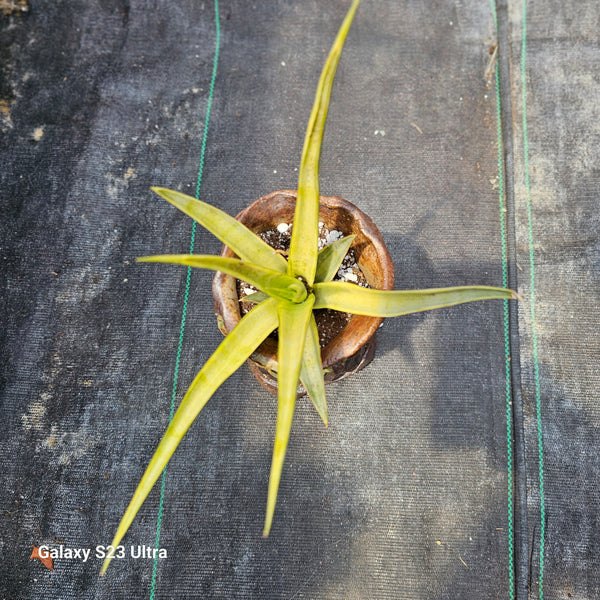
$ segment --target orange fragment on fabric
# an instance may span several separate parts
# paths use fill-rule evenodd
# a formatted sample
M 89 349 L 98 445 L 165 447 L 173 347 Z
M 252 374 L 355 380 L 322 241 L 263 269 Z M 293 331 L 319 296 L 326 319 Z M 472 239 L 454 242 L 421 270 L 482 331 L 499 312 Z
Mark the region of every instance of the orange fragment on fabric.
M 47 568 L 52 571 L 54 570 L 53 565 L 53 559 L 49 556 L 41 556 L 39 552 L 39 547 L 33 545 L 33 551 L 29 559 L 37 559 Z

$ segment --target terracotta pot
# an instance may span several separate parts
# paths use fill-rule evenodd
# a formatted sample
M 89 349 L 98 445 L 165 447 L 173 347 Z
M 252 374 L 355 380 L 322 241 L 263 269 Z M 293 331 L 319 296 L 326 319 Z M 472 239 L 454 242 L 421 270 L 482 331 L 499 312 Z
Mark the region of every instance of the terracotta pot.
M 394 283 L 393 263 L 377 227 L 371 219 L 351 203 L 338 197 L 321 197 L 319 219 L 330 230 L 339 230 L 345 235 L 356 234 L 352 247 L 357 258 L 357 262 L 370 287 L 378 289 L 393 289 Z M 327 371 L 324 378 L 327 383 L 339 380 L 363 368 L 372 360 L 375 348 L 376 332 L 383 319 L 357 315 L 352 315 L 348 324 L 338 335 L 321 350 L 323 367 Z M 237 215 L 236 219 L 243 223 L 254 232 L 261 233 L 276 229 L 280 223 L 293 223 L 296 198 L 296 191 L 276 191 L 257 200 Z M 222 333 L 227 334 L 240 320 L 240 304 L 234 277 L 219 272 L 214 276 L 212 289 L 215 302 L 215 313 Z M 277 365 L 277 342 L 269 337 L 253 354 L 248 362 L 252 371 L 259 381 L 271 392 L 277 394 L 277 380 L 272 374 Z M 232 257 L 236 255 L 224 245 L 221 256 Z M 306 392 L 300 387 L 299 395 Z

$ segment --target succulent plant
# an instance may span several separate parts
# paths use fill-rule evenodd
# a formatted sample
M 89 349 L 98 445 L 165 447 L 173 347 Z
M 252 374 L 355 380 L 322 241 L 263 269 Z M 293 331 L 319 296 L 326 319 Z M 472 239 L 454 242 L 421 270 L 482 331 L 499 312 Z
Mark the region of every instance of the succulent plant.
M 478 300 L 517 298 L 509 289 L 485 286 L 470 286 L 422 290 L 388 291 L 366 288 L 348 282 L 332 281 L 355 236 L 344 237 L 318 251 L 319 181 L 319 157 L 333 79 L 345 39 L 360 0 L 354 0 L 342 24 L 323 68 L 306 134 L 299 172 L 298 191 L 288 260 L 234 218 L 213 206 L 178 192 L 162 188 L 151 188 L 169 202 L 194 219 L 230 248 L 239 258 L 187 254 L 150 256 L 137 259 L 141 262 L 170 263 L 224 272 L 250 284 L 260 291 L 244 299 L 256 304 L 223 340 L 192 382 L 156 450 L 120 523 L 112 544 L 116 548 L 127 531 L 139 509 L 188 429 L 219 386 L 234 373 L 274 330 L 278 328 L 278 411 L 263 535 L 269 535 L 297 397 L 298 381 L 302 383 L 323 420 L 327 423 L 327 410 L 318 331 L 313 311 L 322 308 L 377 317 L 391 317 Z M 107 557 L 101 572 L 105 572 L 110 561 Z

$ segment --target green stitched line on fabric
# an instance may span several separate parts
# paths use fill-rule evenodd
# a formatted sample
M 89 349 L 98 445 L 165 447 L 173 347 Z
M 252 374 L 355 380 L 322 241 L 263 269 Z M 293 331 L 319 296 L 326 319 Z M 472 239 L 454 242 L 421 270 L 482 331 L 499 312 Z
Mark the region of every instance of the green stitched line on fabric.
M 537 432 L 538 454 L 538 476 L 540 511 L 539 571 L 538 598 L 543 600 L 544 557 L 545 553 L 545 509 L 543 435 L 538 350 L 535 311 L 535 276 L 534 243 L 530 180 L 529 175 L 529 147 L 527 117 L 526 59 L 527 21 L 527 0 L 522 1 L 522 38 L 521 61 L 522 111 L 523 143 L 523 152 L 526 198 L 530 271 L 530 305 L 534 375 Z
M 513 431 L 512 408 L 511 369 L 509 319 L 509 301 L 503 300 L 503 317 L 505 360 L 505 386 L 506 420 L 507 468 L 507 498 L 509 581 L 509 599 L 514 600 L 515 594 L 514 539 L 514 519 L 513 504 L 514 500 L 513 481 Z M 508 280 L 507 238 L 506 227 L 506 209 L 505 200 L 503 146 L 501 110 L 501 96 L 499 72 L 498 66 L 496 63 L 495 75 L 496 101 L 497 133 L 498 163 L 498 176 L 499 188 L 498 193 L 501 236 L 502 278 L 502 287 L 508 287 Z M 491 0 L 495 28 L 498 35 L 498 26 L 495 0 Z
M 514 599 L 515 583 L 514 556 L 514 522 L 513 503 L 514 499 L 513 488 L 513 427 L 511 377 L 511 366 L 509 320 L 509 305 L 508 300 L 503 300 L 503 317 L 505 360 L 505 385 L 506 419 L 507 467 L 507 494 L 508 528 L 509 576 L 509 599 Z M 496 90 L 498 137 L 499 208 L 500 216 L 502 264 L 502 287 L 508 287 L 507 241 L 506 236 L 506 210 L 504 198 L 504 173 L 502 137 L 500 110 L 500 92 L 498 71 L 496 71 Z
M 220 44 L 220 32 L 218 0 L 214 0 L 216 38 L 215 43 L 215 51 L 206 112 L 197 176 L 196 191 L 196 198 L 199 198 L 200 190 L 202 181 L 209 122 L 216 78 Z M 170 407 L 169 423 L 172 419 L 174 414 L 178 385 L 178 377 L 183 344 L 189 294 L 192 268 L 188 267 L 186 277 L 184 297 L 182 308 L 179 336 L 173 376 L 173 382 Z M 159 549 L 164 503 L 164 496 L 166 484 L 166 478 L 167 466 L 162 473 L 161 480 L 159 506 L 156 529 L 155 548 Z M 150 594 L 149 600 L 154 600 L 158 567 L 158 558 L 155 556 L 153 564 Z M 189 253 L 193 254 L 196 230 L 196 221 L 193 221 L 190 237 L 190 246 Z

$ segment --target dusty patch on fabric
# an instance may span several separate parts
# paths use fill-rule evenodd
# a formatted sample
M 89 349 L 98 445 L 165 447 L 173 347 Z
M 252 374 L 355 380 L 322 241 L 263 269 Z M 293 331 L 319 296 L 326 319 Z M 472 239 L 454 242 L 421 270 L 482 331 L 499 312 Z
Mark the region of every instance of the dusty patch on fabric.
M 30 404 L 27 412 L 20 416 L 24 429 L 29 430 L 42 430 L 45 424 L 45 419 L 47 408 L 43 401 L 49 400 L 49 395 L 45 394 L 41 402 L 39 399 Z
M 60 432 L 56 425 L 51 426 L 50 433 L 40 444 L 39 448 L 49 451 L 55 455 L 55 459 L 58 464 L 62 466 L 71 464 L 75 460 L 84 456 L 89 452 L 97 445 L 97 441 L 91 436 L 84 432 Z

